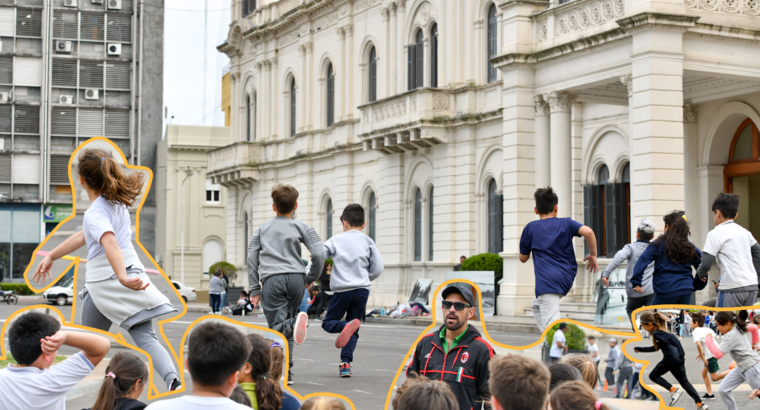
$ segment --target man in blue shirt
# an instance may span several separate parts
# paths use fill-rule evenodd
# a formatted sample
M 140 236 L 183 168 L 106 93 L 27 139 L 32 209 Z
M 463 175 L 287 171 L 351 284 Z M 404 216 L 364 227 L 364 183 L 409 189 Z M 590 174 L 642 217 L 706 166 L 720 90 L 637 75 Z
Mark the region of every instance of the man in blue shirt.
M 538 327 L 541 332 L 555 321 L 560 319 L 559 300 L 568 293 L 572 286 L 577 272 L 577 264 L 573 244 L 573 237 L 584 236 L 591 252 L 583 260 L 588 262 L 587 269 L 593 273 L 598 272 L 596 238 L 592 229 L 569 218 L 558 218 L 558 197 L 551 187 L 537 189 L 534 195 L 536 206 L 533 211 L 541 218 L 527 224 L 523 230 L 520 242 L 520 261 L 524 263 L 528 261 L 532 252 L 533 258 L 536 284 L 534 300 L 531 306 Z

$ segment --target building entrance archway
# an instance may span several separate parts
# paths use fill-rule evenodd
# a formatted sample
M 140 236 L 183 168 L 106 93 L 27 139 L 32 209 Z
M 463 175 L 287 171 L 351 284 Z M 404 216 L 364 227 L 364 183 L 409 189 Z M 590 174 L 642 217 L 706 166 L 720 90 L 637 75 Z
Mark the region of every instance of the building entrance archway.
M 724 168 L 724 190 L 741 196 L 739 212 L 736 221 L 751 232 L 755 238 L 760 237 L 760 215 L 752 211 L 760 208 L 760 134 L 757 124 L 748 118 L 740 124 L 735 133 L 730 148 L 729 161 Z

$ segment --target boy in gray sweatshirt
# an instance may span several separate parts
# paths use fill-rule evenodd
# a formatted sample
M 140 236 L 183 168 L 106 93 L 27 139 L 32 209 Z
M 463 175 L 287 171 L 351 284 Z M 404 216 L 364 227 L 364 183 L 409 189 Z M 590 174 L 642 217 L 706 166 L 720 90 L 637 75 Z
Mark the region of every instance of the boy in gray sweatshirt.
M 329 303 L 322 325 L 323 329 L 329 333 L 341 333 L 336 342 L 336 347 L 341 349 L 341 362 L 339 370 L 341 377 L 350 377 L 353 354 L 359 337 L 358 330 L 365 311 L 370 289 L 370 282 L 380 276 L 384 268 L 383 260 L 373 240 L 361 232 L 365 227 L 365 211 L 360 204 L 351 204 L 345 208 L 341 217 L 344 233 L 327 240 L 324 245 L 325 257 L 333 259 L 334 265 L 331 272 L 330 287 L 334 294 Z M 345 314 L 346 320 L 341 320 Z
M 254 309 L 261 303 L 269 328 L 281 333 L 289 341 L 289 369 L 293 368 L 292 352 L 295 344 L 301 344 L 305 340 L 308 315 L 300 311 L 305 285 L 313 283 L 320 274 L 325 257 L 322 243 L 316 231 L 306 224 L 293 219 L 293 213 L 297 208 L 298 191 L 293 186 L 280 184 L 272 190 L 273 207 L 276 217 L 264 223 L 254 232 L 248 247 L 247 266 L 249 278 L 249 286 L 250 302 Z M 306 273 L 301 257 L 301 246 L 302 242 L 311 253 L 312 269 Z M 293 384 L 292 372 L 289 371 L 288 384 Z

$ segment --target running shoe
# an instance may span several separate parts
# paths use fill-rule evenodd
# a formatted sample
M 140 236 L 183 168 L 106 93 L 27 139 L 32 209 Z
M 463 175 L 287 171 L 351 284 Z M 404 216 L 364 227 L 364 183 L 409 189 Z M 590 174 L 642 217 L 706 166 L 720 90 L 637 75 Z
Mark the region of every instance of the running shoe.
M 288 375 L 287 385 L 292 385 L 294 384 L 293 379 L 293 375 L 289 370 Z
M 698 403 L 697 408 L 697 410 L 708 410 L 709 408 L 709 406 L 707 404 L 703 403 Z
M 173 391 L 177 390 L 181 388 L 181 382 L 177 379 L 176 378 L 170 383 L 169 390 L 169 391 Z
M 347 344 L 354 333 L 358 330 L 360 326 L 360 322 L 358 319 L 354 319 L 346 325 L 337 339 L 335 344 L 336 348 L 342 348 Z
M 302 344 L 306 337 L 308 321 L 308 315 L 304 312 L 300 312 L 297 317 L 294 323 L 294 338 L 296 344 Z
M 715 400 L 715 395 L 713 394 L 711 395 L 706 393 L 700 398 L 707 400 Z
M 351 377 L 352 374 L 350 364 L 345 362 L 340 364 L 340 376 L 343 377 Z
M 671 393 L 671 400 L 669 406 L 670 407 L 674 407 L 674 406 L 684 392 L 683 388 L 677 387 L 675 391 Z

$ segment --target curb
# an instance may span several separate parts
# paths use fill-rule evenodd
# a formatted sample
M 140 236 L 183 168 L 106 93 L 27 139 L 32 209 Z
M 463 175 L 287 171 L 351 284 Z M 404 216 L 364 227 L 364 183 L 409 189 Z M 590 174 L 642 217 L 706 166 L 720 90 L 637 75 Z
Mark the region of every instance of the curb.
M 65 400 L 70 400 L 85 396 L 98 391 L 103 383 L 102 380 L 93 380 L 88 382 L 84 383 L 77 384 L 67 392 L 65 396 Z

